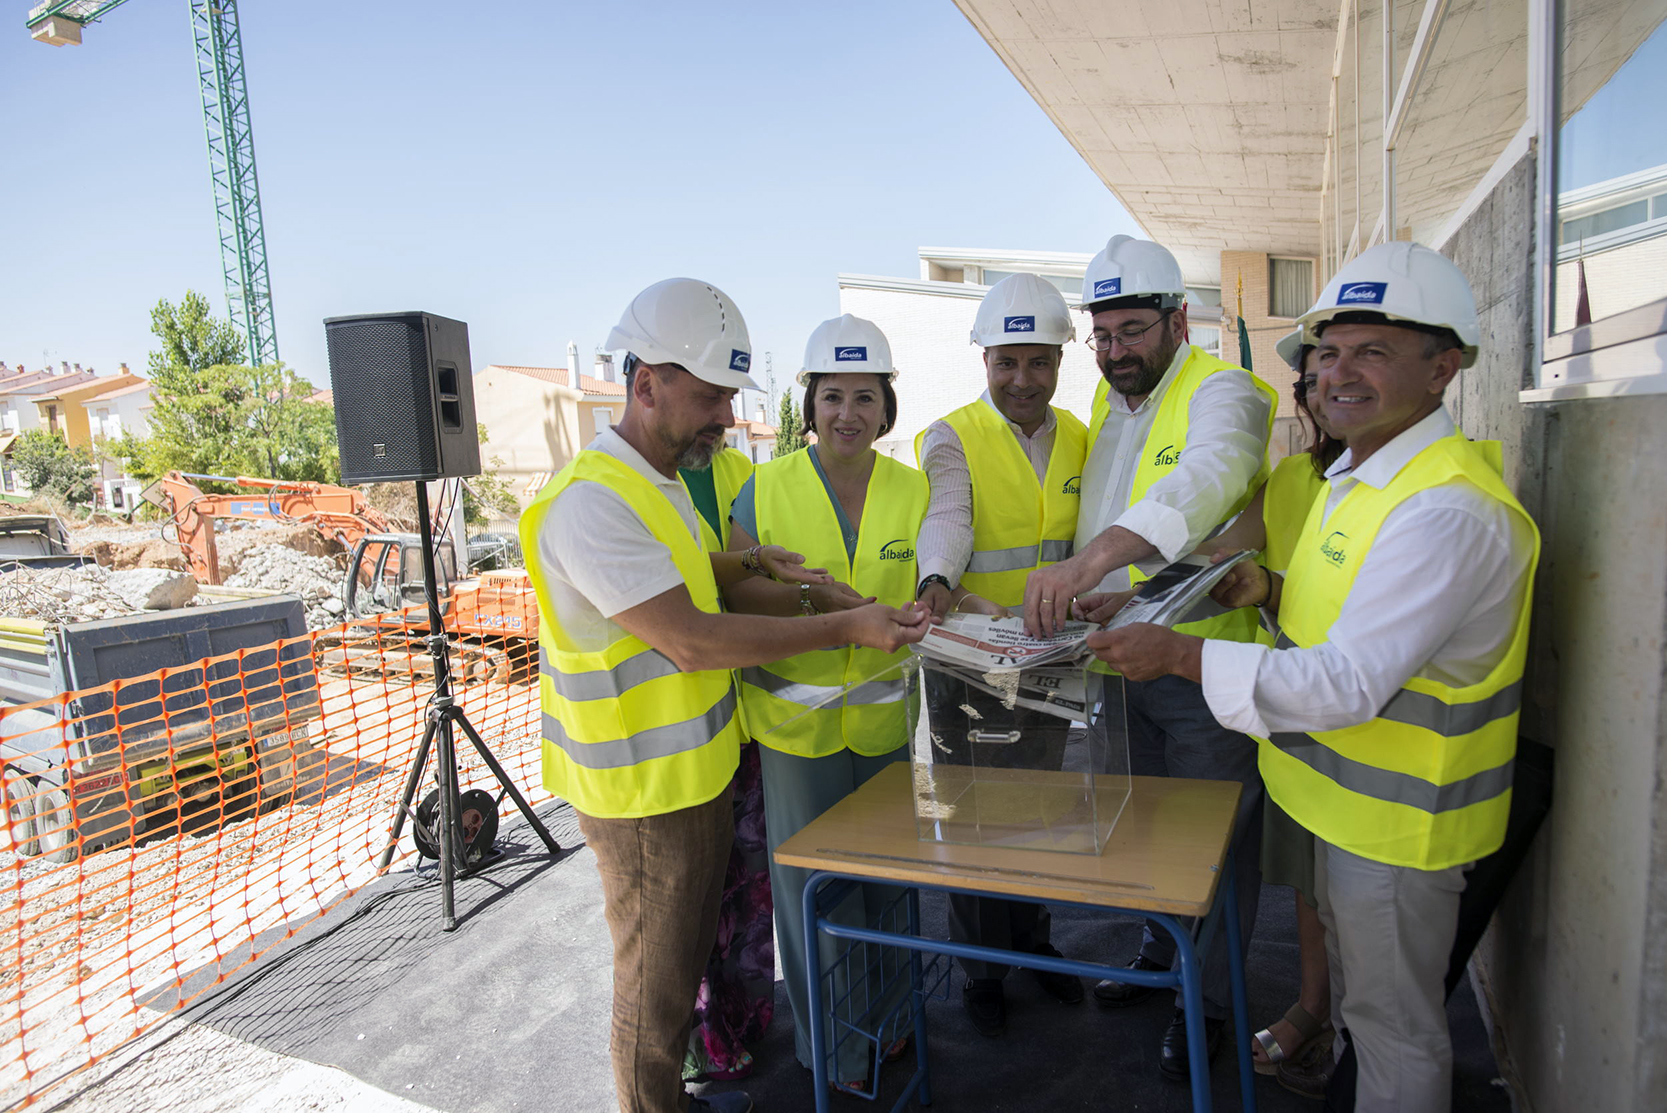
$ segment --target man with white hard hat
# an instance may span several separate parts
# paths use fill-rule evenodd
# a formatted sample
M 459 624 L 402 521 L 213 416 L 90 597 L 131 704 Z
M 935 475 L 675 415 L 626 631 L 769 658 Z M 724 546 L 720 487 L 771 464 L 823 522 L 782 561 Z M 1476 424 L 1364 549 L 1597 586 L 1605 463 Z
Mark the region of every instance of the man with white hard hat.
M 620 424 L 602 433 L 550 482 L 521 517 L 520 534 L 538 604 L 544 785 L 574 806 L 602 878 L 605 912 L 614 945 L 614 994 L 611 1050 L 619 1105 L 623 1113 L 678 1113 L 687 1108 L 746 1113 L 754 1104 L 741 1092 L 689 1099 L 680 1078 L 701 974 L 712 948 L 733 830 L 729 794 L 741 737 L 731 670 L 838 643 L 893 649 L 922 636 L 926 617 L 875 604 L 826 615 L 794 619 L 722 613 L 718 588 L 757 575 L 825 582 L 802 568 L 802 557 L 770 545 L 739 553 L 708 553 L 678 467 L 706 467 L 733 421 L 732 400 L 739 387 L 758 389 L 748 373 L 752 346 L 736 304 L 711 284 L 681 277 L 655 284 L 636 296 L 607 340 L 609 349 L 625 349 L 626 411 Z
M 1444 390 L 1476 358 L 1480 332 L 1469 284 L 1451 261 L 1421 245 L 1397 241 L 1370 249 L 1343 268 L 1300 322 L 1315 350 L 1317 404 L 1347 448 L 1333 464 L 1283 577 L 1250 563 L 1236 567 L 1216 590 L 1225 605 L 1256 604 L 1276 614 L 1282 633 L 1277 647 L 1206 640 L 1142 624 L 1091 637 L 1090 643 L 1107 662 L 1131 676 L 1180 675 L 1199 681 L 1218 721 L 1257 737 L 1268 795 L 1315 836 L 1315 893 L 1325 927 L 1334 1019 L 1357 1054 L 1356 1113 L 1446 1113 L 1451 1100 L 1451 1059 L 1444 986 L 1468 866 L 1499 848 L 1505 835 L 1538 532 L 1501 477 L 1497 443 L 1467 441 L 1443 405 Z
M 1199 544 L 1242 511 L 1267 474 L 1266 449 L 1276 406 L 1276 393 L 1253 375 L 1189 344 L 1185 282 L 1174 256 L 1157 243 L 1116 235 L 1086 268 L 1081 307 L 1093 315 L 1090 339 L 1103 379 L 1095 396 L 1073 556 L 1030 575 L 1025 592 L 1025 614 L 1032 633 L 1052 633 L 1073 613 L 1099 618 L 1100 593 L 1127 592 L 1164 567 L 1190 557 Z M 1109 722 L 1127 721 L 1130 770 L 1137 775 L 1233 780 L 1243 785 L 1233 840 L 1243 948 L 1248 948 L 1258 904 L 1262 791 L 1253 741 L 1214 722 L 1197 683 L 1168 676 L 1151 682 L 1103 683 L 1090 727 L 1103 732 Z M 1215 1056 L 1230 1005 L 1225 932 L 1218 932 L 1205 961 L 1204 1001 L 1207 1048 Z M 1189 1071 L 1185 1018 L 1179 995 L 1161 1044 L 1158 1067 L 1167 1078 L 1184 1082 Z M 1253 609 L 1210 614 L 1181 627 L 1201 634 L 1250 641 L 1257 627 Z M 1133 969 L 1166 970 L 1174 960 L 1174 940 L 1163 928 L 1148 924 Z M 1096 1001 L 1108 1007 L 1131 1006 L 1158 991 L 1148 987 L 1105 980 L 1095 988 Z
M 939 620 L 953 609 L 993 613 L 1022 607 L 1025 581 L 1032 571 L 1070 556 L 1087 431 L 1078 418 L 1052 406 L 1065 342 L 1075 339 L 1075 327 L 1062 294 L 1042 277 L 1021 272 L 1002 279 L 988 290 L 977 313 L 971 339 L 983 348 L 987 387 L 981 397 L 927 427 L 917 439 L 918 459 L 930 482 L 931 498 L 916 547 L 923 577 L 918 594 Z M 935 673 L 927 673 L 927 698 L 934 735 L 944 740 L 940 760 L 970 762 L 980 767 L 1061 769 L 1069 720 L 1020 708 L 1004 710 L 999 699 Z M 1030 902 L 952 893 L 948 915 L 952 940 L 1053 956 L 1048 909 Z M 963 1007 L 979 1033 L 994 1037 L 1005 1031 L 1004 965 L 964 959 Z M 1067 1005 L 1083 1001 L 1082 982 L 1073 975 L 1028 970 L 1046 992 Z M 977 712 L 983 730 L 996 720 L 1020 735 L 1013 745 L 972 742 L 967 706 Z

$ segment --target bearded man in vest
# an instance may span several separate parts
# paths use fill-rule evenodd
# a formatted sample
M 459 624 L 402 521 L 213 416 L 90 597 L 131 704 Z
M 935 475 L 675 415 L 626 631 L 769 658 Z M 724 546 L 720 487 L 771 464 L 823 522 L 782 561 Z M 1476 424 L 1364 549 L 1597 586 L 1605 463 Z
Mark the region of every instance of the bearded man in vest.
M 1065 343 L 1075 339 L 1075 328 L 1062 294 L 1041 276 L 1020 273 L 1002 279 L 988 290 L 977 313 L 971 340 L 982 347 L 988 387 L 980 398 L 927 427 L 917 438 L 917 457 L 930 482 L 930 500 L 916 547 L 922 578 L 917 595 L 938 620 L 955 611 L 1002 615 L 1022 608 L 1025 582 L 1031 571 L 1071 555 L 1087 429 L 1074 415 L 1051 406 Z M 1061 770 L 1070 720 L 1022 708 L 1004 709 L 1001 699 L 928 669 L 925 689 L 932 732 L 942 739 L 938 760 L 984 767 Z M 952 892 L 949 898 L 949 927 L 952 940 L 1058 957 L 1050 941 L 1050 917 L 1045 905 Z M 1005 965 L 963 958 L 963 1006 L 976 1030 L 989 1038 L 1005 1032 Z M 1047 993 L 1066 1005 L 1084 1000 L 1082 981 L 1073 975 L 1026 969 Z M 979 730 L 1018 733 L 1018 744 L 975 743 L 969 707 L 976 713 Z
M 1203 562 L 1189 554 L 1242 510 L 1267 476 L 1266 449 L 1277 401 L 1268 384 L 1189 343 L 1185 284 L 1177 260 L 1157 243 L 1118 235 L 1091 261 L 1085 273 L 1081 307 L 1092 315 L 1091 345 L 1102 375 L 1092 411 L 1073 556 L 1031 574 L 1025 588 L 1025 619 L 1032 634 L 1053 634 L 1071 616 L 1102 619 L 1148 577 L 1181 560 Z M 1136 775 L 1231 780 L 1242 784 L 1233 840 L 1242 945 L 1248 949 L 1258 907 L 1263 794 L 1252 740 L 1215 722 L 1196 682 L 1171 676 L 1141 682 L 1105 677 L 1090 715 L 1090 729 L 1118 734 L 1127 722 L 1130 771 Z M 1226 937 L 1219 931 L 1205 959 L 1203 990 L 1207 1049 L 1214 1058 L 1230 1006 Z M 1255 611 L 1210 609 L 1182 627 L 1199 635 L 1247 641 L 1255 638 Z M 1165 1078 L 1185 1082 L 1189 1076 L 1185 1018 L 1179 993 L 1160 1046 L 1159 1067 Z M 1160 927 L 1148 924 L 1131 969 L 1166 970 L 1174 960 L 1174 940 Z M 1158 991 L 1153 988 L 1103 980 L 1093 994 L 1105 1007 L 1131 1006 Z
M 1268 794 L 1315 837 L 1315 893 L 1326 932 L 1334 1020 L 1357 1055 L 1356 1113 L 1445 1113 L 1451 1106 L 1451 1060 L 1444 983 L 1468 866 L 1500 847 L 1506 829 L 1533 575 L 1539 551 L 1538 530 L 1501 478 L 1498 443 L 1467 441 L 1443 405 L 1444 390 L 1476 358 L 1479 330 L 1470 284 L 1451 262 L 1423 245 L 1398 242 L 1373 247 L 1343 268 L 1300 322 L 1315 349 L 1316 387 L 1309 399 L 1348 448 L 1328 469 L 1283 577 L 1247 562 L 1231 571 L 1216 591 L 1223 603 L 1260 605 L 1281 627 L 1275 647 L 1217 642 L 1140 624 L 1089 638 L 1100 657 L 1132 678 L 1172 674 L 1198 680 L 1218 721 L 1257 737 Z
M 609 349 L 624 350 L 627 405 L 622 422 L 596 438 L 548 484 L 521 518 L 520 533 L 539 607 L 544 785 L 574 806 L 600 873 L 615 958 L 611 1052 L 619 1106 L 624 1113 L 749 1112 L 754 1104 L 741 1092 L 688 1097 L 680 1080 L 698 985 L 712 947 L 733 831 L 730 791 L 742 734 L 731 671 L 831 645 L 856 644 L 892 651 L 923 636 L 928 615 L 874 604 L 826 615 L 782 618 L 723 614 L 718 588 L 755 574 L 822 583 L 830 578 L 803 570 L 801 557 L 775 545 L 734 553 L 709 553 L 678 468 L 706 468 L 734 420 L 731 401 L 739 388 L 759 389 L 747 373 L 751 350 L 744 320 L 728 296 L 703 281 L 670 278 L 635 297 L 608 339 Z

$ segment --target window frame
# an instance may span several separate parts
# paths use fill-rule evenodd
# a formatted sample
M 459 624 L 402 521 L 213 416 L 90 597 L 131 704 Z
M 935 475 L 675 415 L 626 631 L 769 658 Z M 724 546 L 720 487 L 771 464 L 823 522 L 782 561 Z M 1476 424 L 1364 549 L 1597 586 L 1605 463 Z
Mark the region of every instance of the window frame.
M 1320 264 L 1318 258 L 1312 256 L 1268 254 L 1267 259 L 1267 318 L 1272 320 L 1289 321 L 1294 322 L 1313 306 L 1319 294 L 1317 278 L 1320 271 Z M 1303 308 L 1296 314 L 1290 316 L 1274 313 L 1273 300 L 1275 290 L 1274 273 L 1275 262 L 1301 262 L 1309 265 L 1309 288 Z
M 1552 333 L 1557 220 L 1555 183 L 1558 140 L 1559 61 L 1560 47 L 1559 0 L 1530 0 L 1530 108 L 1536 124 L 1538 158 L 1536 168 L 1534 342 L 1536 385 L 1518 394 L 1523 403 L 1543 403 L 1586 398 L 1667 393 L 1667 297 L 1560 333 Z

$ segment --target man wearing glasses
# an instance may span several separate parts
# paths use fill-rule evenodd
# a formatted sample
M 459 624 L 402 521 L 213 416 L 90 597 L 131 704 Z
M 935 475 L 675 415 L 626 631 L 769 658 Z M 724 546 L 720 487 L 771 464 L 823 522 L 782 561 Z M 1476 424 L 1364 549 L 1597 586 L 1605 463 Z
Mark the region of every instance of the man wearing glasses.
M 1051 634 L 1073 616 L 1102 619 L 1113 609 L 1101 594 L 1128 591 L 1166 566 L 1181 560 L 1239 513 L 1266 477 L 1266 448 L 1275 411 L 1276 392 L 1245 370 L 1221 361 L 1189 343 L 1184 280 L 1175 258 L 1159 244 L 1118 234 L 1088 265 L 1080 307 L 1093 315 L 1089 342 L 1103 376 L 1093 406 L 1073 557 L 1030 574 L 1025 591 L 1025 620 L 1032 634 Z M 1102 685 L 1102 701 L 1089 726 L 1103 731 L 1126 715 L 1131 772 L 1137 775 L 1232 780 L 1243 784 L 1233 843 L 1243 946 L 1248 947 L 1258 905 L 1263 792 L 1253 740 L 1216 724 L 1198 684 L 1176 676 L 1146 682 Z M 1208 1053 L 1214 1058 L 1230 1005 L 1224 930 L 1206 955 L 1204 991 Z M 1218 612 L 1177 628 L 1207 638 L 1250 642 L 1257 624 L 1254 608 Z M 1185 1082 L 1189 1069 L 1183 1011 L 1176 1007 L 1162 1041 L 1158 1066 L 1166 1077 Z M 1175 957 L 1168 933 L 1149 925 L 1131 969 L 1167 970 Z M 1110 1007 L 1132 1006 L 1157 990 L 1107 980 L 1093 990 L 1098 1003 Z

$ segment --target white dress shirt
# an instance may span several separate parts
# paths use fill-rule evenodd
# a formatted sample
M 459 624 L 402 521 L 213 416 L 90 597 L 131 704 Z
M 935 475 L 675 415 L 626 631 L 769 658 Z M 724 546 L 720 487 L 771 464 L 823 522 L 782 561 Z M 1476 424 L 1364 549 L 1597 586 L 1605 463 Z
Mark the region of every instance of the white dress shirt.
M 922 442 L 921 463 L 930 483 L 930 497 L 917 542 L 917 565 L 921 579 L 934 574 L 944 576 L 952 586 L 958 585 L 971 557 L 974 542 L 972 485 L 965 450 L 956 431 L 942 418 L 928 426 Z M 1027 437 L 1019 425 L 1002 416 L 987 389 L 979 398 L 1005 421 L 1036 473 L 1039 484 L 1046 476 L 1058 421 L 1050 406 L 1035 434 Z
M 1454 482 L 1414 493 L 1389 513 L 1367 553 L 1326 642 L 1309 648 L 1274 650 L 1262 645 L 1207 640 L 1202 655 L 1202 688 L 1211 711 L 1224 727 L 1254 735 L 1339 729 L 1369 721 L 1415 675 L 1454 687 L 1482 682 L 1508 651 L 1528 577 L 1533 548 L 1532 529 L 1522 516 L 1468 484 Z M 1328 469 L 1327 520 L 1357 482 L 1381 489 L 1422 450 L 1456 430 L 1452 418 L 1442 407 L 1374 452 L 1357 469 L 1348 450 Z
M 1121 526 L 1151 543 L 1160 555 L 1136 566 L 1151 574 L 1187 555 L 1229 518 L 1234 504 L 1242 498 L 1262 464 L 1267 448 L 1270 402 L 1247 372 L 1237 368 L 1213 373 L 1198 386 L 1190 401 L 1186 447 L 1178 463 L 1148 488 L 1141 499 L 1131 505 L 1130 496 L 1147 437 L 1164 398 L 1194 348 L 1183 343 L 1156 388 L 1133 410 L 1115 389 L 1108 392 L 1109 413 L 1085 461 L 1075 551 L 1081 553 L 1092 539 L 1113 526 Z M 1117 568 L 1101 582 L 1098 591 L 1124 590 L 1128 585 L 1126 574 Z
M 547 511 L 537 542 L 549 592 L 564 633 L 584 652 L 599 651 L 625 634 L 610 618 L 685 582 L 668 549 L 618 493 L 602 483 L 576 482 L 562 492 Z M 693 537 L 699 540 L 697 512 L 681 480 L 661 474 L 610 426 L 586 447 L 616 458 L 638 472 L 670 500 Z

